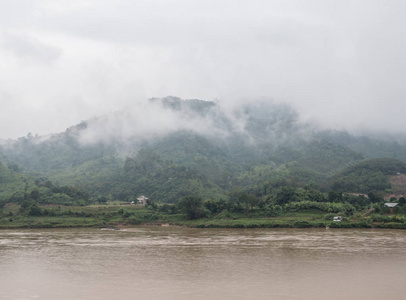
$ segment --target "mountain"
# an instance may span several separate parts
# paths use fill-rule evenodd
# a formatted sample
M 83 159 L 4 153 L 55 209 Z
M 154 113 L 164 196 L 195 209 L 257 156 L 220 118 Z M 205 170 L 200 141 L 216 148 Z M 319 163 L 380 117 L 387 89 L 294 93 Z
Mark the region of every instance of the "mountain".
M 173 96 L 162 98 L 154 98 L 110 114 L 82 122 L 69 128 L 64 132 L 45 137 L 28 135 L 13 141 L 8 141 L 0 146 L 0 153 L 3 165 L 13 166 L 21 172 L 15 175 L 9 167 L 3 171 L 5 177 L 16 178 L 24 173 L 34 180 L 50 181 L 54 187 L 69 186 L 89 194 L 89 202 L 103 198 L 130 202 L 140 195 L 145 195 L 157 202 L 176 202 L 184 196 L 193 195 L 214 199 L 229 199 L 234 193 L 245 192 L 259 195 L 272 194 L 285 186 L 298 187 L 309 186 L 326 191 L 331 189 L 350 192 L 367 192 L 371 189 L 390 189 L 391 184 L 383 179 L 387 176 L 386 165 L 400 167 L 399 172 L 404 172 L 401 162 L 406 162 L 406 146 L 396 141 L 380 140 L 375 137 L 358 136 L 345 132 L 318 129 L 310 124 L 301 123 L 296 112 L 288 105 L 267 101 L 241 104 L 228 107 L 220 103 L 198 100 L 184 100 Z M 2 183 L 3 199 L 10 199 L 12 192 L 21 191 L 22 182 L 15 181 L 18 188 Z M 360 188 L 358 178 L 361 174 L 371 182 Z M 365 160 L 365 158 L 395 158 L 398 160 Z

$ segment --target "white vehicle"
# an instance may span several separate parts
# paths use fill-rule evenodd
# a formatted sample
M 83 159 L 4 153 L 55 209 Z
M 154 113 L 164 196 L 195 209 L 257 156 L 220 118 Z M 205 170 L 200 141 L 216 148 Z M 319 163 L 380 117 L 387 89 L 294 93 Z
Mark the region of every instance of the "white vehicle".
M 333 219 L 334 220 L 332 221 L 339 222 L 343 219 L 342 218 L 341 216 L 335 216 Z

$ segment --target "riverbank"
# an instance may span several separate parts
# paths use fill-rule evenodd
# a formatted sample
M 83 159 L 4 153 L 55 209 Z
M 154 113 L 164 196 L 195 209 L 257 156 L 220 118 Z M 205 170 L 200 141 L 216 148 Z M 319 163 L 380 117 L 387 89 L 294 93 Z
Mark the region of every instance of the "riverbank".
M 264 216 L 252 214 L 233 214 L 229 213 L 215 215 L 209 218 L 203 218 L 195 220 L 188 220 L 184 214 L 172 214 L 159 212 L 143 207 L 132 205 L 103 205 L 81 206 L 62 206 L 54 205 L 40 206 L 41 214 L 35 215 L 22 209 L 17 205 L 6 205 L 0 213 L 0 229 L 27 228 L 62 228 L 87 227 L 112 228 L 124 226 L 146 225 L 165 226 L 178 226 L 196 228 L 377 228 L 406 229 L 406 221 L 404 215 L 379 215 L 379 214 L 364 216 L 357 214 L 344 218 L 339 222 L 333 222 L 334 215 L 312 210 L 283 213 L 276 216 Z

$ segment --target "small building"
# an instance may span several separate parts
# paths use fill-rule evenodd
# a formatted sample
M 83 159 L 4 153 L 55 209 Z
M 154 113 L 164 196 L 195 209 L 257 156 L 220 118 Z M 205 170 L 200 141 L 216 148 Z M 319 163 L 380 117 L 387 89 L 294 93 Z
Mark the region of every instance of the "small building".
M 143 196 L 141 196 L 137 198 L 139 206 L 140 205 L 145 206 L 147 204 L 147 200 L 150 199 L 146 197 L 142 195 Z
M 341 222 L 342 218 L 341 216 L 335 216 L 333 219 L 333 221 L 337 222 Z
M 389 213 L 392 214 L 394 213 L 394 207 L 395 207 L 399 204 L 397 203 L 385 203 L 384 205 L 389 208 L 390 208 L 390 209 Z

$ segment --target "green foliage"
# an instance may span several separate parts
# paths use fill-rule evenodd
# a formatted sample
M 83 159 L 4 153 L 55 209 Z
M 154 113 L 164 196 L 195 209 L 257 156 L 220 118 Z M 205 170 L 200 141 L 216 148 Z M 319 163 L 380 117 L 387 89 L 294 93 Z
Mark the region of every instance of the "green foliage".
M 361 208 L 365 207 L 371 203 L 371 200 L 363 195 L 358 195 L 346 194 L 344 195 L 343 196 L 343 201 L 346 202 L 347 202 L 356 207 L 361 209 Z
M 372 159 L 366 160 L 348 168 L 335 176 L 331 180 L 331 188 L 335 190 L 340 190 L 348 192 L 354 192 L 367 193 L 373 190 L 383 191 L 392 187 L 387 178 L 387 175 L 401 173 L 406 171 L 406 164 L 396 159 L 380 158 L 382 159 Z
M 170 214 L 176 214 L 178 212 L 178 208 L 177 205 L 173 204 L 165 204 L 158 206 L 158 211 L 163 213 Z
M 341 202 L 343 198 L 343 195 L 341 191 L 337 191 L 331 190 L 328 194 L 328 198 L 329 202 Z
M 383 193 L 382 193 L 375 191 L 370 191 L 372 192 L 368 193 L 368 197 L 370 201 L 370 202 L 375 203 L 384 202 Z
M 145 148 L 140 150 L 135 158 L 127 158 L 124 167 L 124 173 L 120 182 L 113 190 L 113 197 L 128 201 L 138 194 L 143 194 L 156 201 L 163 202 L 176 203 L 182 198 L 188 195 L 193 194 L 203 197 L 217 198 L 226 196 L 223 190 L 214 183 L 209 181 L 199 170 L 192 167 L 178 165 L 170 161 L 163 160 L 157 153 Z
M 259 202 L 259 200 L 255 195 L 251 194 L 246 194 L 244 193 L 240 195 L 237 201 L 244 209 L 244 212 L 247 214 L 250 209 L 252 210 Z
M 310 228 L 314 226 L 310 223 L 311 222 L 306 221 L 297 221 L 293 223 L 293 226 L 296 228 Z
M 335 194 L 340 191 L 366 193 L 373 191 L 383 191 L 391 188 L 386 175 L 406 172 L 406 164 L 391 157 L 406 161 L 406 147 L 402 144 L 363 137 L 357 137 L 344 132 L 319 132 L 307 125 L 298 122 L 297 114 L 290 106 L 274 103 L 246 104 L 230 112 L 224 113 L 212 102 L 197 100 L 184 101 L 174 96 L 161 99 L 152 99 L 151 103 L 171 113 L 179 113 L 178 117 L 189 119 L 200 118 L 217 129 L 217 133 L 188 130 L 179 130 L 159 137 L 140 139 L 130 138 L 123 140 L 117 137 L 103 142 L 85 141 L 85 137 L 89 126 L 93 121 L 83 122 L 47 139 L 30 135 L 0 146 L 0 201 L 20 203 L 26 200 L 34 200 L 41 204 L 87 204 L 95 202 L 104 203 L 112 201 L 132 202 L 142 194 L 159 203 L 176 203 L 185 196 L 194 195 L 206 199 L 232 199 L 232 203 L 218 203 L 214 200 L 206 201 L 203 208 L 214 215 L 221 209 L 228 209 L 234 213 L 254 213 L 257 208 L 267 208 L 266 214 L 273 214 L 272 206 L 304 201 L 319 202 L 351 203 L 354 207 L 361 208 L 368 204 L 368 199 Z M 376 158 L 361 161 L 365 157 Z M 321 192 L 329 192 L 328 198 Z
M 341 213 L 344 215 L 352 215 L 356 211 L 355 207 L 348 203 L 338 203 L 322 202 L 303 201 L 299 202 L 293 202 L 285 205 L 285 211 L 295 211 L 310 210 L 314 209 L 322 212 L 335 213 Z
M 314 188 L 308 187 L 310 186 L 306 186 L 303 188 L 297 189 L 296 193 L 297 201 L 308 201 L 323 202 L 327 201 L 325 194 Z
M 52 188 L 52 192 L 62 194 L 64 194 L 73 199 L 78 200 L 88 201 L 89 199 L 89 195 L 87 192 L 76 187 L 70 186 L 64 186 L 60 187 L 54 187 Z
M 303 167 L 305 167 L 323 174 L 327 174 L 333 170 L 338 170 L 349 164 L 362 159 L 363 158 L 362 154 L 356 152 L 350 149 L 340 145 L 331 142 L 325 139 L 319 139 L 311 142 L 308 147 L 304 156 L 298 160 L 298 164 Z
M 374 158 L 394 158 L 406 162 L 406 149 L 403 144 L 398 143 L 399 137 L 395 135 L 393 138 L 386 136 L 359 136 L 351 135 L 347 132 L 343 131 L 325 131 L 317 134 L 321 137 L 332 142 L 333 143 L 341 145 L 350 149 L 358 153 L 362 153 L 365 157 Z
M 34 180 L 28 176 L 17 172 L 13 169 L 11 169 L 0 163 L 0 200 L 6 200 L 13 197 L 20 200 L 24 198 L 24 194 L 30 189 L 34 186 Z
M 224 210 L 226 207 L 226 202 L 223 200 L 215 200 L 209 199 L 203 202 L 204 206 L 204 207 L 210 211 L 210 213 L 215 214 L 217 214 Z
M 34 200 L 38 200 L 40 197 L 40 191 L 39 193 L 38 189 L 33 189 L 30 194 L 30 198 Z
M 193 227 L 210 228 L 220 227 L 241 228 L 313 228 L 329 226 L 333 228 L 368 228 L 372 226 L 384 228 L 406 228 L 404 215 L 393 216 L 374 214 L 363 218 L 361 212 L 354 214 L 356 208 L 348 203 L 338 203 L 307 201 L 296 201 L 288 203 L 282 207 L 271 203 L 265 203 L 262 207 L 256 206 L 246 214 L 229 211 L 227 208 L 214 215 L 207 207 L 218 210 L 223 206 L 224 202 L 211 200 L 203 201 L 197 197 L 185 197 L 178 205 L 168 204 L 158 205 L 156 209 L 151 209 L 134 205 L 119 206 L 115 205 L 73 206 L 43 206 L 32 200 L 23 201 L 21 209 L 16 205 L 8 205 L 0 211 L 0 228 L 25 227 L 41 227 L 104 226 L 108 228 L 116 228 L 119 224 L 136 225 L 148 223 L 159 224 L 166 223 Z M 343 222 L 332 222 L 333 217 L 338 215 L 343 216 Z M 226 208 L 230 204 L 241 205 L 237 202 L 226 202 Z M 177 210 L 182 211 L 185 215 L 176 214 Z M 378 207 L 384 208 L 382 204 L 373 204 Z M 200 218 L 205 215 L 205 219 Z
M 188 218 L 192 220 L 197 219 L 201 217 L 203 213 L 203 202 L 202 198 L 194 196 L 189 196 L 183 198 L 179 201 L 177 205 L 179 209 L 185 213 Z
M 99 197 L 98 197 L 96 201 L 97 201 L 97 202 L 102 204 L 107 202 L 108 198 L 107 200 L 107 197 L 103 196 Z
M 35 201 L 34 203 L 31 199 L 31 201 L 27 199 L 23 201 L 20 205 L 21 209 L 25 210 L 26 209 L 35 203 Z
M 38 205 L 37 203 L 33 203 L 29 208 L 28 215 L 31 216 L 41 216 L 43 214 L 42 210 Z
M 296 192 L 294 188 L 290 187 L 283 187 L 281 191 L 276 195 L 276 204 L 281 205 L 283 205 L 291 202 L 296 200 Z

